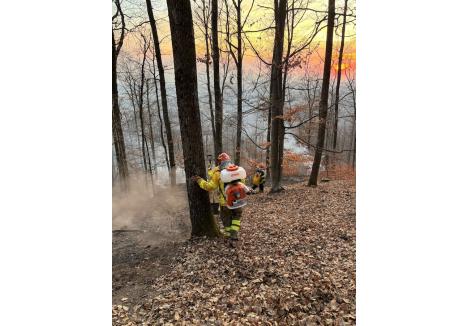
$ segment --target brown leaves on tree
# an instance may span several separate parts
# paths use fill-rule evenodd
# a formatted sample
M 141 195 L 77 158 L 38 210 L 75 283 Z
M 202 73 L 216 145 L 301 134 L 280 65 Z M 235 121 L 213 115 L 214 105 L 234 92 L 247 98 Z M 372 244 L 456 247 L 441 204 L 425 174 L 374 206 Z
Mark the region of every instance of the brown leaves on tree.
M 295 119 L 299 117 L 300 113 L 304 112 L 307 108 L 304 106 L 296 106 L 289 109 L 288 108 L 284 114 L 283 112 L 283 115 L 276 116 L 275 118 L 279 119 L 283 119 L 284 121 L 291 122 L 295 120 Z
M 285 150 L 283 155 L 283 176 L 291 176 L 304 175 L 304 172 L 311 166 L 312 162 L 312 157 L 307 154 L 301 154 L 295 153 L 291 151 Z
M 239 249 L 231 249 L 221 240 L 196 239 L 183 244 L 174 255 L 170 271 L 155 279 L 145 301 L 132 306 L 127 302 L 113 306 L 113 324 L 118 325 L 325 325 L 355 325 L 355 187 L 351 181 L 335 181 L 311 188 L 301 184 L 292 185 L 280 194 L 260 194 L 249 197 L 249 205 L 245 208 L 241 222 L 241 239 Z

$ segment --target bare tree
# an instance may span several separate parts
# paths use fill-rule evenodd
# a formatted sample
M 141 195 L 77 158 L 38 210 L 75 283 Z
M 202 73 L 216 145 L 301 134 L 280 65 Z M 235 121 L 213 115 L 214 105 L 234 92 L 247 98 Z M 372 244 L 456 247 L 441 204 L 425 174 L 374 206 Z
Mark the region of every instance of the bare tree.
M 160 127 L 161 142 L 164 150 L 166 164 L 169 172 L 169 174 L 171 170 L 170 163 L 168 156 L 168 153 L 166 143 L 164 139 L 163 121 L 161 116 L 161 112 L 159 100 L 158 90 L 157 85 L 156 78 L 154 78 L 154 82 L 156 95 L 156 100 L 158 116 Z
M 119 176 L 125 190 L 127 188 L 128 168 L 125 148 L 125 144 L 121 122 L 121 115 L 119 105 L 119 97 L 117 83 L 117 58 L 122 47 L 125 34 L 125 18 L 120 5 L 120 0 L 113 0 L 117 8 L 117 13 L 113 15 L 112 19 L 113 23 L 120 14 L 120 35 L 117 43 L 114 36 L 114 27 L 112 31 L 112 128 L 113 140 L 115 151 Z
M 327 34 L 323 75 L 323 79 L 321 91 L 321 97 L 319 105 L 319 125 L 317 139 L 317 143 L 311 172 L 308 184 L 310 186 L 316 186 L 318 177 L 322 154 L 324 143 L 328 106 L 328 101 L 331 65 L 333 41 L 334 24 L 335 14 L 335 0 L 328 0 L 328 13 Z
M 283 99 L 282 86 L 283 78 L 282 74 L 283 64 L 283 50 L 286 15 L 287 0 L 275 0 L 274 4 L 275 6 L 275 34 L 273 50 L 273 56 L 271 69 L 270 90 L 271 131 L 271 137 L 270 164 L 272 184 L 271 192 L 279 192 L 282 188 L 280 184 L 281 178 L 281 159 L 283 148 L 284 134 L 283 107 Z
M 351 145 L 352 151 L 349 152 L 350 155 L 352 155 L 352 160 L 350 157 L 350 161 L 352 161 L 352 165 L 354 169 L 355 167 L 356 151 L 356 92 L 354 82 L 355 80 L 350 77 L 347 72 L 345 74 L 347 78 L 348 84 L 349 89 L 351 90 L 353 107 L 353 114 L 352 116 L 353 120 L 352 139 L 352 143 Z
M 341 41 L 338 60 L 337 82 L 336 86 L 335 97 L 334 119 L 333 134 L 333 149 L 336 149 L 337 142 L 338 124 L 339 99 L 340 91 L 340 87 L 342 67 L 343 54 L 345 37 L 346 27 L 346 20 L 347 8 L 348 0 L 345 0 L 344 4 L 343 23 L 341 33 Z
M 207 84 L 208 98 L 210 114 L 210 119 L 212 130 L 213 142 L 214 146 L 214 150 L 216 153 L 216 146 L 215 141 L 216 137 L 215 120 L 212 97 L 211 89 L 210 72 L 210 50 L 209 39 L 210 35 L 209 30 L 210 11 L 209 4 L 206 0 L 201 0 L 201 6 L 196 0 L 195 3 L 201 11 L 201 16 L 199 11 L 195 11 L 195 14 L 202 25 L 201 30 L 204 36 L 205 44 L 205 57 L 198 60 L 204 63 L 206 72 Z
M 148 49 L 146 37 L 142 34 L 141 35 L 143 42 L 143 57 L 142 62 L 140 68 L 141 68 L 140 73 L 140 79 L 138 99 L 139 116 L 141 129 L 141 142 L 142 146 L 141 146 L 144 165 L 145 171 L 148 171 L 148 165 L 146 156 L 146 138 L 144 125 L 143 102 L 144 97 L 145 75 L 145 70 L 146 54 Z
M 149 97 L 150 89 L 149 83 L 150 79 L 146 79 L 146 92 L 147 102 L 148 122 L 150 134 L 150 140 L 153 162 L 156 163 L 155 142 L 155 138 L 153 128 L 153 116 L 151 108 L 150 99 Z M 157 169 L 156 172 L 157 174 Z
M 222 139 L 223 119 L 223 100 L 220 85 L 220 73 L 219 69 L 220 53 L 218 41 L 218 0 L 212 0 L 211 26 L 212 28 L 212 47 L 213 69 L 214 88 L 215 104 L 215 139 L 214 137 L 215 157 L 223 151 Z
M 146 93 L 147 99 L 148 119 L 148 123 L 150 130 L 150 140 L 152 147 L 153 159 L 153 163 L 155 163 L 155 154 L 154 150 L 153 133 L 152 128 L 151 115 L 149 101 L 149 81 L 150 80 L 146 79 Z M 145 151 L 147 156 L 148 168 L 147 170 L 149 173 L 151 183 L 151 187 L 153 196 L 155 195 L 154 184 L 153 172 L 153 168 L 148 145 L 148 138 L 145 134 Z M 143 110 L 141 113 L 142 117 L 143 115 Z M 145 58 L 146 56 L 146 51 L 145 53 Z
M 161 56 L 160 45 L 155 21 L 152 7 L 151 0 L 146 0 L 146 5 L 152 33 L 156 58 L 158 69 L 160 86 L 162 107 L 166 134 L 168 145 L 168 149 L 170 165 L 171 169 L 170 174 L 171 185 L 175 186 L 176 182 L 176 169 L 172 131 L 168 110 L 167 98 L 165 78 L 164 69 Z
M 124 66 L 123 75 L 122 82 L 123 80 L 122 86 L 131 104 L 133 116 L 134 132 L 135 137 L 134 137 L 137 141 L 138 149 L 142 148 L 141 147 L 141 137 L 140 128 L 138 123 L 139 119 L 138 120 L 137 114 L 139 99 L 139 94 L 137 77 L 134 76 L 133 67 L 132 69 L 131 64 L 138 63 L 128 58 L 124 62 Z M 131 128 L 130 121 L 128 121 L 129 132 Z
M 161 111 L 159 99 L 158 86 L 156 71 L 155 54 L 153 54 L 152 61 L 152 69 L 149 70 L 152 75 L 155 91 L 156 104 L 160 130 L 161 143 L 163 147 L 165 155 L 165 160 L 168 170 L 169 174 L 169 176 L 171 171 L 170 162 L 168 157 L 168 153 L 166 143 L 164 137 L 164 126 L 163 121 L 161 115 Z
M 191 176 L 196 175 L 206 177 L 204 153 L 197 88 L 197 74 L 195 44 L 190 0 L 167 0 L 173 52 L 177 101 L 184 161 L 185 174 L 192 227 L 192 236 L 219 236 L 219 230 L 211 211 L 208 193 L 200 188 L 197 184 L 191 181 Z
M 287 1 L 283 4 L 285 7 L 279 18 L 279 12 L 280 2 L 277 0 L 274 3 L 274 8 L 259 6 L 268 9 L 272 9 L 274 13 L 274 23 L 264 28 L 244 31 L 246 39 L 257 58 L 267 66 L 271 66 L 270 85 L 270 94 L 267 124 L 267 144 L 272 145 L 266 149 L 266 159 L 268 175 L 271 177 L 276 174 L 274 183 L 275 185 L 272 189 L 274 192 L 282 189 L 281 185 L 284 138 L 285 134 L 284 129 L 285 128 L 284 121 L 277 121 L 285 119 L 283 114 L 286 95 L 291 93 L 288 87 L 288 72 L 304 63 L 300 55 L 303 50 L 308 49 L 319 32 L 324 28 L 323 23 L 326 19 L 320 16 L 321 11 L 309 8 L 310 0 L 299 0 Z M 250 40 L 247 34 L 263 33 L 274 28 L 275 30 L 275 39 L 272 62 L 270 63 L 263 58 Z M 316 16 L 312 31 L 300 40 L 295 40 L 296 37 L 294 32 L 300 23 L 306 21 L 306 13 L 312 13 Z M 287 26 L 286 48 L 286 52 L 283 57 L 284 40 L 281 40 L 281 49 L 280 57 L 275 57 L 275 49 L 279 51 L 279 36 L 277 32 L 281 32 L 283 38 L 285 38 L 285 29 Z M 275 74 L 282 74 L 282 79 L 277 81 L 276 80 Z M 304 118 L 308 121 L 312 121 L 312 115 L 310 111 L 309 118 Z M 288 104 L 291 106 L 292 98 L 290 94 Z M 272 88 L 276 87 L 280 84 L 280 88 L 277 91 Z M 273 113 L 271 109 L 277 109 L 277 112 Z M 288 128 L 295 128 L 298 126 L 288 126 Z M 274 97 L 277 103 L 272 103 Z M 275 149 L 271 148 L 275 145 Z
M 314 74 L 311 76 L 309 60 L 310 52 L 306 56 L 305 76 L 304 81 L 305 83 L 306 97 L 308 112 L 306 135 L 307 145 L 309 152 L 311 152 L 312 146 L 311 147 L 312 140 L 313 120 L 314 116 L 314 112 L 316 100 L 317 91 L 319 87 L 319 83 L 320 81 L 318 77 Z
M 238 166 L 240 163 L 241 140 L 242 120 L 242 66 L 243 62 L 242 49 L 241 22 L 241 8 L 242 0 L 237 0 L 237 6 L 234 0 L 233 1 L 237 14 L 236 16 L 237 30 L 237 56 L 236 60 L 237 72 L 237 118 L 236 141 L 235 162 Z
M 229 51 L 235 63 L 237 72 L 237 121 L 236 134 L 235 157 L 235 164 L 240 165 L 241 142 L 242 130 L 243 108 L 243 100 L 242 77 L 244 48 L 242 40 L 242 30 L 249 16 L 254 4 L 254 0 L 244 19 L 242 21 L 242 6 L 243 0 L 232 0 L 233 5 L 236 12 L 236 32 L 235 32 L 237 41 L 235 45 L 230 40 L 231 35 L 230 30 L 227 31 L 227 40 Z M 227 19 L 229 19 L 229 12 L 227 0 L 225 0 L 226 8 L 228 12 Z M 226 26 L 229 28 L 229 24 Z
M 266 156 L 265 160 L 267 171 L 267 176 L 270 180 L 271 178 L 271 157 L 270 153 L 271 149 L 270 143 L 271 145 L 271 106 L 270 104 L 268 108 L 267 125 L 267 142 L 268 146 L 266 150 Z

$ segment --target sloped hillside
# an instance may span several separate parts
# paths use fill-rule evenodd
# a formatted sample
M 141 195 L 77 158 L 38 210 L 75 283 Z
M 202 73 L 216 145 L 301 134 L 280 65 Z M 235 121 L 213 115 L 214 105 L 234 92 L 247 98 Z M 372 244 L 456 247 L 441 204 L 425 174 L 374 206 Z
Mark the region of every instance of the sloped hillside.
M 236 250 L 228 248 L 222 239 L 198 239 L 185 242 L 175 249 L 164 273 L 156 272 L 145 292 L 145 299 L 123 299 L 112 307 L 114 325 L 266 325 L 355 325 L 355 186 L 349 181 L 334 181 L 321 184 L 316 188 L 310 188 L 302 184 L 289 185 L 284 192 L 277 194 L 259 194 L 249 197 L 249 205 L 243 212 L 240 247 Z

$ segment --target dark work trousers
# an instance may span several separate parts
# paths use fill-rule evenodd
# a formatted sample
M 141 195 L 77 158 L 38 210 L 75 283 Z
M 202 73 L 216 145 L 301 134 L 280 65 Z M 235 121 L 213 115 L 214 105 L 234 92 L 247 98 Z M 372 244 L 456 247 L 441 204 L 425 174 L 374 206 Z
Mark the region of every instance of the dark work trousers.
M 224 227 L 225 232 L 228 234 L 231 239 L 238 239 L 238 235 L 240 230 L 240 223 L 242 212 L 242 208 L 230 209 L 225 206 L 221 206 L 220 216 Z
M 263 192 L 264 190 L 264 183 L 260 183 L 262 184 L 258 185 L 260 192 Z M 254 191 L 257 187 L 257 185 L 253 185 L 252 188 Z

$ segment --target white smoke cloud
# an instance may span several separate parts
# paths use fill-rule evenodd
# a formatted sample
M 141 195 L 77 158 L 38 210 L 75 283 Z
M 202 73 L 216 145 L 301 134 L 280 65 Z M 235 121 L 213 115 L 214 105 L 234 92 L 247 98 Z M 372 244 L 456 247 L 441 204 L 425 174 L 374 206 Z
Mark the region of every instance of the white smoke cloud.
M 286 134 L 284 140 L 284 149 L 292 152 L 296 154 L 309 154 L 308 148 L 298 142 L 292 135 Z

